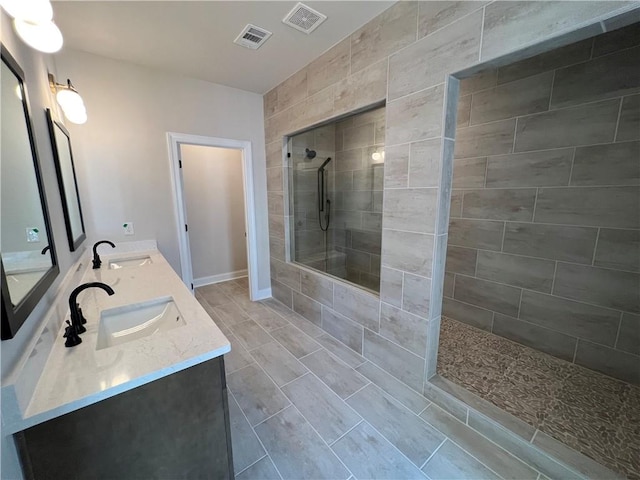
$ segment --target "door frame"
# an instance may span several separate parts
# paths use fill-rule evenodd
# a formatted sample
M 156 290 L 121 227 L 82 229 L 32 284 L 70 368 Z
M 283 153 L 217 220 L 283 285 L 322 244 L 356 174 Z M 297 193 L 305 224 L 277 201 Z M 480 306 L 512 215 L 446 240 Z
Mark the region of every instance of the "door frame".
M 168 132 L 167 137 L 172 186 L 173 201 L 178 235 L 182 279 L 185 285 L 193 291 L 193 275 L 190 248 L 188 236 L 185 226 L 188 224 L 184 194 L 184 186 L 180 165 L 181 159 L 180 146 L 184 144 L 240 150 L 242 155 L 242 169 L 245 211 L 245 225 L 249 288 L 250 299 L 254 301 L 261 298 L 258 287 L 258 258 L 256 234 L 256 225 L 254 191 L 252 146 L 250 141 Z

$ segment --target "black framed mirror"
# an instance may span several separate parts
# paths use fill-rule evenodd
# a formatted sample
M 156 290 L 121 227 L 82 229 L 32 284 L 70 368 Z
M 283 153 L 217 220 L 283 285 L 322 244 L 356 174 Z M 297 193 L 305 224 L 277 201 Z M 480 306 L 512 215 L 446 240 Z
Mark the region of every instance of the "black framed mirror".
M 48 123 L 59 189 L 61 196 L 66 229 L 70 251 L 75 251 L 82 243 L 86 237 L 75 169 L 69 132 L 61 122 L 53 120 L 50 109 L 46 109 L 46 115 Z
M 1 48 L 0 97 L 1 112 L 0 127 L 0 204 L 2 221 L 0 227 L 0 260 L 2 301 L 1 316 L 1 336 L 3 340 L 13 337 L 51 285 L 59 273 L 38 156 L 33 127 L 30 115 L 23 71 L 3 44 Z

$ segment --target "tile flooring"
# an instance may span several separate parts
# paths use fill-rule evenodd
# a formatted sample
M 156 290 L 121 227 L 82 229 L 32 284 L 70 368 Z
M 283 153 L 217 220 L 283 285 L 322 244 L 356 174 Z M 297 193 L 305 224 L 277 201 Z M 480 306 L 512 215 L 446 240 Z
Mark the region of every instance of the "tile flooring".
M 541 479 L 546 478 L 533 468 L 507 452 L 331 337 L 313 324 L 272 299 L 254 303 L 248 301 L 246 278 L 198 288 L 195 296 L 231 341 L 232 351 L 225 358 L 228 385 L 235 473 L 237 479 L 414 479 L 418 478 L 443 479 L 495 478 Z
M 448 318 L 442 318 L 437 371 L 441 376 L 463 387 L 605 466 L 630 478 L 640 479 L 640 388 L 556 358 Z

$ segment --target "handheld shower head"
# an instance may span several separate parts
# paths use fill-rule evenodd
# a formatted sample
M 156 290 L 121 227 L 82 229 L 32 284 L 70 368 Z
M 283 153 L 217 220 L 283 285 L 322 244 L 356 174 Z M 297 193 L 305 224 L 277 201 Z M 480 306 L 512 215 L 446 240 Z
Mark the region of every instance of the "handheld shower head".
M 328 157 L 319 168 L 318 171 L 323 171 L 326 165 L 331 161 L 331 157 Z
M 310 150 L 309 148 L 305 148 L 306 158 L 307 159 L 312 159 L 316 157 L 316 151 L 314 150 Z

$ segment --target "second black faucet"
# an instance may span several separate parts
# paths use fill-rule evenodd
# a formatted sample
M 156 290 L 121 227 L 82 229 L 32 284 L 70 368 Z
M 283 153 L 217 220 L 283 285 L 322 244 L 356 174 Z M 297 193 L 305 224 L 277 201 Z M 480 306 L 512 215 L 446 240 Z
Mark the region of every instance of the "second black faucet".
M 104 244 L 104 243 L 108 244 L 113 248 L 115 248 L 115 244 L 113 242 L 106 240 L 103 240 L 96 242 L 93 247 L 93 269 L 99 269 L 102 263 L 99 254 L 98 256 L 97 248 L 100 244 Z

